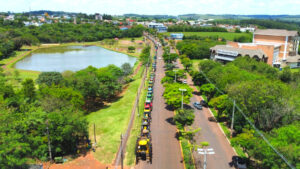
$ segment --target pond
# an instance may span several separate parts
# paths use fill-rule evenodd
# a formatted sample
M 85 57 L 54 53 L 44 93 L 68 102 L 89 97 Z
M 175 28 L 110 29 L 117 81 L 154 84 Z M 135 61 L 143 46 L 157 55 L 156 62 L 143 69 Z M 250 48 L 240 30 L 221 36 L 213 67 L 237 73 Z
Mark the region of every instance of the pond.
M 90 65 L 97 68 L 104 67 L 110 64 L 113 64 L 120 67 L 123 63 L 129 63 L 133 66 L 136 61 L 135 57 L 128 56 L 128 55 L 112 51 L 96 46 L 70 46 L 66 47 L 57 47 L 45 48 L 39 49 L 23 59 L 19 61 L 15 64 L 15 68 L 19 69 L 46 72 L 53 71 L 62 72 L 67 70 L 76 71 L 84 69 Z

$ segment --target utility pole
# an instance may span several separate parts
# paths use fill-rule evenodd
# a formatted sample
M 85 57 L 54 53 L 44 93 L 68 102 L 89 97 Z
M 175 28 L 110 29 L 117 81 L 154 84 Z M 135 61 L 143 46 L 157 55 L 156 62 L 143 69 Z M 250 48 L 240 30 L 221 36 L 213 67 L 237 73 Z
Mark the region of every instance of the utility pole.
M 182 93 L 181 108 L 183 111 L 183 92 L 188 90 L 185 89 L 179 89 Z
M 122 142 L 123 138 L 122 133 L 121 135 L 121 150 L 120 148 L 121 154 L 121 169 L 123 169 L 123 140 Z
M 50 162 L 52 162 L 52 157 L 51 144 L 49 132 L 49 126 L 48 121 L 47 119 L 46 124 L 47 135 L 48 141 L 48 146 L 49 154 Z
M 174 82 L 175 84 L 177 79 L 176 72 L 179 70 L 173 70 L 175 73 L 175 78 Z
M 207 154 L 210 155 L 215 154 L 214 150 L 211 148 L 207 148 L 209 149 L 198 149 L 198 154 L 204 155 L 204 160 L 203 169 L 206 169 L 207 165 Z
M 235 106 L 235 101 L 234 99 L 233 106 L 232 118 L 231 125 L 231 133 L 230 137 L 232 138 L 233 130 L 234 120 Z

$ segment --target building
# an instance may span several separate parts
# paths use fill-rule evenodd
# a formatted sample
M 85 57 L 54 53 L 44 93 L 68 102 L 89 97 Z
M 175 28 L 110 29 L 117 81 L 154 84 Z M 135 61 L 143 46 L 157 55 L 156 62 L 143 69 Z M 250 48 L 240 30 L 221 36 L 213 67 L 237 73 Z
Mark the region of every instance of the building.
M 298 54 L 298 48 L 300 39 L 297 31 L 292 31 L 277 29 L 259 29 L 254 32 L 253 37 L 253 43 L 245 43 L 229 42 L 225 45 L 217 45 L 211 49 L 211 59 L 218 60 L 224 62 L 233 61 L 236 57 L 243 56 L 248 56 L 256 59 L 260 61 L 263 61 L 275 67 L 282 67 L 287 66 L 296 67 L 300 67 L 300 56 L 296 54 Z
M 101 14 L 97 13 L 95 15 L 95 20 L 103 20 L 103 16 Z
M 183 33 L 171 33 L 170 35 L 170 39 L 175 40 L 182 40 L 184 35 Z
M 241 30 L 239 31 L 243 32 L 247 32 L 247 31 L 251 32 L 255 32 L 255 28 L 253 27 L 244 27 L 246 28 L 243 27 L 239 29 Z
M 159 33 L 166 32 L 167 32 L 167 27 L 165 26 L 163 25 L 165 24 L 152 22 L 148 24 L 148 28 L 152 28 L 157 30 Z
M 10 15 L 6 17 L 5 16 L 4 20 L 14 21 L 15 17 L 14 15 Z

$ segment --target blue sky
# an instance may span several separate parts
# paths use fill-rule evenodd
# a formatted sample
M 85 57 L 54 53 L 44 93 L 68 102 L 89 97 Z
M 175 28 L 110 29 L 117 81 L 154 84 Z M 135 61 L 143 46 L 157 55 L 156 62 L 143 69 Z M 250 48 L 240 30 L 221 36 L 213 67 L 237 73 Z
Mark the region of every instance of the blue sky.
M 164 14 L 173 15 L 193 13 L 202 14 L 292 14 L 290 15 L 300 14 L 300 0 L 0 0 L 0 11 L 4 12 L 9 11 L 18 12 L 29 11 L 29 7 L 32 10 L 49 10 L 75 12 L 82 12 L 91 14 L 94 13 L 103 13 L 120 15 L 126 13 L 149 14 Z

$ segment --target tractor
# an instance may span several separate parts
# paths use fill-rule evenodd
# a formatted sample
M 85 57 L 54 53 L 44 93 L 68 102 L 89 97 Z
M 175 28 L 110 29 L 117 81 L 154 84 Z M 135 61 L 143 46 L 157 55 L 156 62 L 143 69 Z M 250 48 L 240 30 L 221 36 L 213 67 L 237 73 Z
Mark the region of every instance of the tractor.
M 151 100 L 151 102 L 153 98 L 152 97 L 152 92 L 148 92 L 146 98 L 147 100 Z
M 148 118 L 143 118 L 142 123 L 141 132 L 141 136 L 148 136 L 146 137 L 150 138 L 150 119 Z
M 150 104 L 145 104 L 144 111 L 144 112 L 147 111 L 151 111 L 152 108 Z
M 146 160 L 148 162 L 152 163 L 152 148 L 151 139 L 147 137 L 143 136 L 142 136 L 137 139 L 136 148 L 136 152 L 135 150 L 136 156 L 136 165 L 139 161 L 140 160 Z

